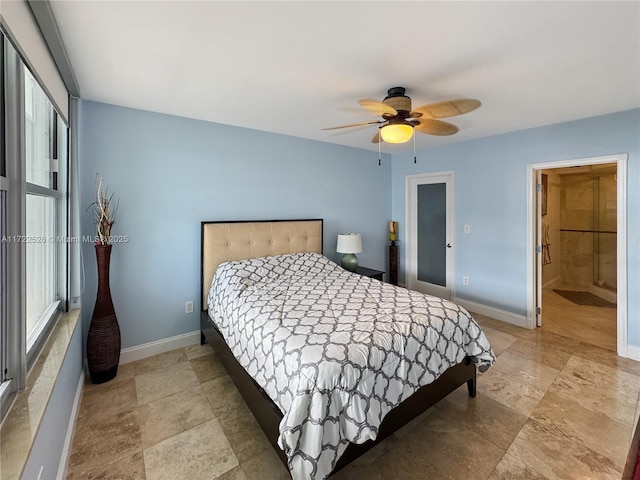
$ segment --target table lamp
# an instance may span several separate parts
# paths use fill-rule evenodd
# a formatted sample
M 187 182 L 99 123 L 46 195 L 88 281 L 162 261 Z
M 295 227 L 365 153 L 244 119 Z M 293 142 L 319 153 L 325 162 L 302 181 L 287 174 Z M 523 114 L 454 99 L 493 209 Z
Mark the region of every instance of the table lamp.
M 354 272 L 358 265 L 356 253 L 362 253 L 362 243 L 360 234 L 349 233 L 345 234 L 339 234 L 337 242 L 337 253 L 343 253 L 341 260 L 341 266 L 345 269 Z

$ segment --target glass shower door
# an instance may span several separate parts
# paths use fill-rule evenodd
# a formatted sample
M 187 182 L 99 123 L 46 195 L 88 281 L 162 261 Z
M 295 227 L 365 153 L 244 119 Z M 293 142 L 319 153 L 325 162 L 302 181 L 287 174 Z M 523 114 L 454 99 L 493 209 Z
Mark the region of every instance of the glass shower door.
M 615 293 L 617 287 L 617 210 L 616 199 L 617 191 L 615 174 L 596 176 L 593 182 L 593 284 L 597 287 L 603 288 Z

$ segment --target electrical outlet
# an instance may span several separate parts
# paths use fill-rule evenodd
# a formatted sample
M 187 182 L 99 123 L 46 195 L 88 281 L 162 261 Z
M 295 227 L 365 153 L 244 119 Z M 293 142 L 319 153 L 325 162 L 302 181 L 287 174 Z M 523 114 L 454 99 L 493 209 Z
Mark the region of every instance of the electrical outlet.
M 189 301 L 185 302 L 185 313 L 188 314 L 193 313 L 194 309 L 194 305 L 193 301 Z
M 469 285 L 469 277 L 467 276 L 463 276 L 463 285 Z

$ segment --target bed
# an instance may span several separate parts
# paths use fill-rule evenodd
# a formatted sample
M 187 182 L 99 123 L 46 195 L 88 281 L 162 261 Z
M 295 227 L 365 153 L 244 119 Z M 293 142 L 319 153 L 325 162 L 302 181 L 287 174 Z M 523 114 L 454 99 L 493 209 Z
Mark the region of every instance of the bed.
M 323 223 L 321 219 L 237 222 L 202 222 L 202 284 L 201 341 L 210 343 L 280 458 L 295 479 L 324 479 L 350 462 L 466 382 L 470 396 L 475 396 L 476 368 L 485 369 L 496 359 L 480 328 L 464 309 L 452 303 L 387 284 L 346 271 L 322 255 Z

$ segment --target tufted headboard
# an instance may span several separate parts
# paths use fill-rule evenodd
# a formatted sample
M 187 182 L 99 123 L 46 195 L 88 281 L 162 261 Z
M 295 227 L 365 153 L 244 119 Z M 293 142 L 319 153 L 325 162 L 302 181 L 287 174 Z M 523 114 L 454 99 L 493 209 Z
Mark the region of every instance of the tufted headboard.
M 291 253 L 313 252 L 318 253 L 323 253 L 323 219 L 311 219 L 309 220 L 229 221 L 201 222 L 201 310 L 207 310 L 207 298 L 212 279 L 219 264 L 228 261 Z

